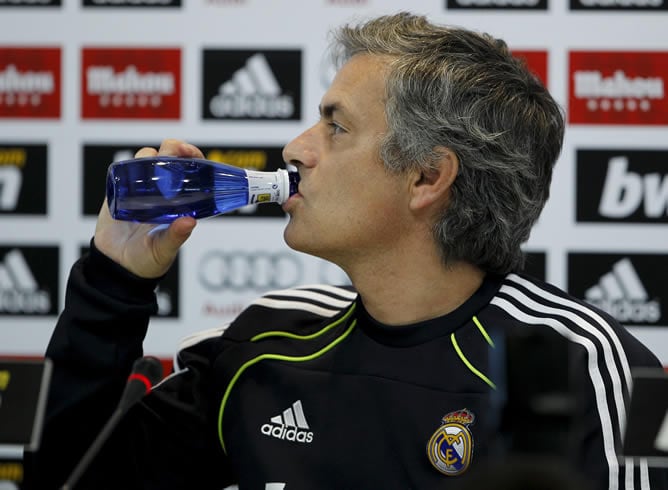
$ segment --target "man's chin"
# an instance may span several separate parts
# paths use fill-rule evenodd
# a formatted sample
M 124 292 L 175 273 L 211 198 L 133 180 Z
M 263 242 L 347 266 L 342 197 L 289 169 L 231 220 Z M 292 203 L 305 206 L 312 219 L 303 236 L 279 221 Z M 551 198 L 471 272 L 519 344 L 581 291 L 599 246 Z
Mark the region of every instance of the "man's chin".
M 300 246 L 301 240 L 299 240 L 298 233 L 294 230 L 294 226 L 292 220 L 288 223 L 283 233 L 283 237 L 285 242 L 291 249 L 302 252 L 303 251 Z
M 283 237 L 285 242 L 288 247 L 295 251 L 321 258 L 325 258 L 322 255 L 314 245 L 313 241 L 306 238 L 293 227 L 289 223 L 284 231 Z

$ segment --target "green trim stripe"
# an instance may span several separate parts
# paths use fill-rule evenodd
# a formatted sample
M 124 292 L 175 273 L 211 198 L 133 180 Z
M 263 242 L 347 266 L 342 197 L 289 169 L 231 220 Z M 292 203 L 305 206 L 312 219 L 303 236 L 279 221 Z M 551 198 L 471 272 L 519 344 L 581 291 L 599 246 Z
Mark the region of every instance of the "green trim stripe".
M 459 346 L 456 340 L 454 332 L 451 335 L 451 341 L 455 350 L 462 361 L 467 367 L 471 371 L 493 389 L 496 389 L 496 385 L 488 378 L 471 364 L 465 356 L 463 352 Z
M 232 378 L 226 389 L 221 402 L 218 419 L 218 435 L 223 451 L 227 454 L 226 448 L 223 435 L 223 420 L 225 407 L 233 387 L 245 370 L 263 360 L 276 360 L 290 362 L 303 362 L 312 360 L 319 357 L 332 349 L 344 340 L 352 331 L 358 321 L 353 320 L 348 328 L 338 337 L 321 349 L 307 356 L 289 356 L 271 353 L 263 354 L 249 360 L 240 367 Z M 354 304 L 343 317 L 324 328 L 315 334 L 307 336 L 299 336 L 286 332 L 279 331 L 273 332 L 267 332 L 254 337 L 252 341 L 268 336 L 267 334 L 292 338 L 305 339 L 314 338 L 330 330 L 350 317 L 355 308 Z
M 283 337 L 300 340 L 311 340 L 320 336 L 344 322 L 351 316 L 355 309 L 357 303 L 353 303 L 347 313 L 338 320 L 326 326 L 319 331 L 308 335 L 298 335 L 290 332 L 282 331 L 270 331 L 264 332 L 255 336 L 250 339 L 253 342 L 269 337 Z
M 472 319 L 475 324 L 487 342 L 491 347 L 495 348 L 494 342 L 493 341 L 484 328 L 478 319 L 477 316 L 473 316 Z

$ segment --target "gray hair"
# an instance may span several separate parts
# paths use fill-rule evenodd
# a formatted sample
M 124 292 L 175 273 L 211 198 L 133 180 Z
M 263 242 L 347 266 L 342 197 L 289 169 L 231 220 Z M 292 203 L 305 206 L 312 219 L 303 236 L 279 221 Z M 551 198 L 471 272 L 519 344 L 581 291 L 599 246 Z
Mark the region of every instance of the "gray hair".
M 439 149 L 447 148 L 459 158 L 459 170 L 452 189 L 451 200 L 433 227 L 433 234 L 446 264 L 461 260 L 474 264 L 487 272 L 503 274 L 523 268 L 524 256 L 520 247 L 526 241 L 548 198 L 553 167 L 561 151 L 564 129 L 563 112 L 542 84 L 527 68 L 524 62 L 512 55 L 505 43 L 486 34 L 455 27 L 434 25 L 421 16 L 401 13 L 374 19 L 362 24 L 343 26 L 334 35 L 333 54 L 339 66 L 355 55 L 363 53 L 391 57 L 386 86 L 386 116 L 389 129 L 381 144 L 380 155 L 389 171 L 402 172 L 412 169 L 427 170 L 435 165 L 440 156 Z

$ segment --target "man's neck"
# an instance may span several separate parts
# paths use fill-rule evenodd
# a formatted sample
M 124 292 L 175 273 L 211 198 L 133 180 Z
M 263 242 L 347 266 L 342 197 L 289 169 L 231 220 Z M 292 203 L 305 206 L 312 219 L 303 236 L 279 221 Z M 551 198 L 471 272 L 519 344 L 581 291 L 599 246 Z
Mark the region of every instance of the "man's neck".
M 406 325 L 441 316 L 455 310 L 471 297 L 480 286 L 484 278 L 484 273 L 478 268 L 467 263 L 459 262 L 446 266 L 437 254 L 424 254 L 420 256 L 410 255 L 410 260 L 386 261 L 381 264 L 361 266 L 349 271 L 349 275 L 355 287 L 360 294 L 368 313 L 379 322 L 389 325 Z

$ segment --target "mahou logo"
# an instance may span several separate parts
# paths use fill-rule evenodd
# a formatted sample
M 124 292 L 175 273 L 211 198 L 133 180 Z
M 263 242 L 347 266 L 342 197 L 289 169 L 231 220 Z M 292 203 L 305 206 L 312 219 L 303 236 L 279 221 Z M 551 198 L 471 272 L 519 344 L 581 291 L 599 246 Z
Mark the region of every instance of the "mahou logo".
M 61 48 L 18 47 L 4 48 L 0 47 L 0 118 L 59 118 L 61 114 Z
M 569 122 L 574 124 L 668 125 L 668 102 L 665 92 L 665 87 L 668 76 L 668 52 L 570 52 L 569 104 Z
M 541 50 L 512 50 L 512 54 L 516 57 L 524 60 L 530 71 L 538 77 L 546 88 L 548 85 L 548 56 L 547 51 Z
M 84 48 L 82 55 L 82 119 L 180 119 L 181 70 L 181 53 L 179 49 Z
M 518 50 L 512 49 L 513 56 L 523 60 L 530 71 L 539 78 L 546 88 L 548 85 L 548 52 L 544 50 Z M 324 89 L 328 89 L 336 74 L 336 67 L 332 59 L 328 56 L 322 56 L 319 68 L 321 85 Z

